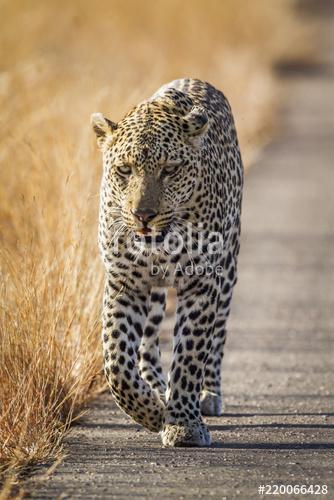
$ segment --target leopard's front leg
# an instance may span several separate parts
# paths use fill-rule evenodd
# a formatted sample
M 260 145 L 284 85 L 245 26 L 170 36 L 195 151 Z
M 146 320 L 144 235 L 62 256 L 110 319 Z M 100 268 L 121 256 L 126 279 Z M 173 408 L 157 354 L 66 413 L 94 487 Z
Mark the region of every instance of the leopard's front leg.
M 142 378 L 147 381 L 150 386 L 158 391 L 162 400 L 165 402 L 166 384 L 161 364 L 161 357 L 159 345 L 159 330 L 164 316 L 166 305 L 167 290 L 160 287 L 152 287 L 150 294 L 150 301 L 147 320 L 144 330 L 143 335 L 139 349 L 139 372 Z
M 114 290 L 110 285 L 107 277 L 105 289 L 103 309 L 103 346 L 105 371 L 109 385 L 118 405 L 136 421 L 152 431 L 157 431 L 161 429 L 164 410 L 164 405 L 159 397 L 158 392 L 153 390 L 147 382 L 140 377 L 137 364 L 138 358 L 138 351 L 147 315 L 149 294 L 140 293 L 125 289 L 115 294 Z
M 183 292 L 179 290 L 178 299 L 177 318 L 174 335 L 173 360 L 169 376 L 167 403 L 162 436 L 162 441 L 165 446 L 208 446 L 212 443 L 209 431 L 202 419 L 200 407 L 200 397 L 207 358 L 211 350 L 216 311 L 216 302 L 214 292 L 215 287 L 214 283 L 210 283 L 194 278 Z

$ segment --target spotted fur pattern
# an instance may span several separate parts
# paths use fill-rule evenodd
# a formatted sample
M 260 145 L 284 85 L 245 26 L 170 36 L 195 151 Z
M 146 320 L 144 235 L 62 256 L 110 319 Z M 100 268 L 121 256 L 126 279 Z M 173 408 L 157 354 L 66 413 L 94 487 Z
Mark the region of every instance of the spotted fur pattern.
M 234 123 L 230 107 L 224 95 L 209 84 L 198 80 L 182 79 L 167 84 L 149 99 L 136 106 L 117 124 L 99 114 L 92 115 L 92 122 L 103 157 L 104 168 L 101 189 L 99 244 L 106 270 L 103 310 L 103 345 L 106 376 L 117 404 L 133 419 L 152 431 L 160 431 L 164 446 L 206 446 L 210 444 L 210 435 L 201 414 L 220 415 L 222 411 L 221 364 L 233 287 L 236 282 L 237 259 L 239 247 L 243 170 Z M 166 289 L 173 286 L 177 291 L 177 312 L 174 332 L 173 359 L 166 384 L 160 363 L 158 335 L 166 304 Z M 217 234 L 222 237 L 219 251 L 209 251 L 217 239 Z M 213 271 L 184 273 L 191 266 Z M 167 237 L 170 244 L 168 252 L 163 245 Z M 179 241 L 178 236 L 182 236 L 182 247 L 176 252 Z

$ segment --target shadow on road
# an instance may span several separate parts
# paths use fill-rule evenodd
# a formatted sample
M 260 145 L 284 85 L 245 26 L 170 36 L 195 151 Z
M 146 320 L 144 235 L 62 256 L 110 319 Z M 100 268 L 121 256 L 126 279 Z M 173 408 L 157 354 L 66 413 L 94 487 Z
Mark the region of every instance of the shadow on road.
M 309 412 L 297 412 L 299 413 L 291 412 L 260 412 L 262 413 L 254 412 L 251 412 L 247 413 L 224 413 L 224 417 L 228 417 L 226 418 L 233 417 L 251 417 L 260 416 L 258 417 L 265 416 L 271 417 L 280 416 L 290 416 L 301 417 L 305 416 L 326 417 L 330 417 L 334 416 L 334 413 L 328 412 L 315 413 Z
M 247 424 L 225 425 L 217 425 L 209 426 L 211 431 L 226 431 L 235 429 L 250 428 L 273 428 L 282 429 L 287 428 L 316 429 L 320 428 L 327 429 L 334 429 L 334 425 L 318 424 L 295 424 L 275 423 L 263 424 Z
M 272 450 L 334 450 L 334 443 L 274 443 L 228 443 L 216 442 L 211 444 L 211 448 L 234 449 L 257 450 L 255 449 L 263 450 L 265 449 Z

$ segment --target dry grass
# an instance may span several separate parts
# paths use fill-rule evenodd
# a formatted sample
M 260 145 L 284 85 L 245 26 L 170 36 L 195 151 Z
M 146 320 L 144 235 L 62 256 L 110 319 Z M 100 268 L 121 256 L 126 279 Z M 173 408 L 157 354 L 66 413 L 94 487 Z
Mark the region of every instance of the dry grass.
M 287 1 L 246 0 L 148 0 L 144 2 L 117 0 L 78 1 L 6 0 L 1 2 L 2 19 L 0 32 L 1 54 L 0 89 L 1 126 L 0 137 L 0 269 L 2 281 L 0 303 L 0 463 L 3 468 L 12 470 L 31 463 L 54 458 L 59 451 L 62 436 L 83 403 L 102 387 L 99 325 L 102 273 L 96 248 L 96 228 L 98 197 L 99 160 L 88 122 L 91 111 L 104 111 L 115 121 L 132 105 L 152 92 L 163 83 L 176 77 L 193 76 L 207 80 L 223 89 L 230 99 L 235 112 L 245 158 L 249 159 L 265 138 L 264 131 L 270 128 L 277 90 L 271 71 L 272 61 L 289 54 L 293 46 L 298 55 L 301 33 Z

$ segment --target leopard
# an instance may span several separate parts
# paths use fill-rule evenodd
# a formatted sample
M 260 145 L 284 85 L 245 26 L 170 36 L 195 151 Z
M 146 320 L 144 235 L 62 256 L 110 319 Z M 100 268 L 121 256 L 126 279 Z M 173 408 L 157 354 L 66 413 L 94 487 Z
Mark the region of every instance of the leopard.
M 230 104 L 223 93 L 207 82 L 191 78 L 182 78 L 164 85 L 150 97 L 135 106 L 116 123 L 101 113 L 92 113 L 91 122 L 102 157 L 103 168 L 100 195 L 98 242 L 105 272 L 105 281 L 102 312 L 102 339 L 105 376 L 117 405 L 136 422 L 150 431 L 160 433 L 163 447 L 203 447 L 211 445 L 211 434 L 203 416 L 222 416 L 224 404 L 221 383 L 221 373 L 226 335 L 226 325 L 230 310 L 233 290 L 237 280 L 237 263 L 240 245 L 242 194 L 244 181 L 243 166 L 235 124 Z M 174 289 L 176 298 L 172 358 L 166 381 L 161 361 L 159 334 L 164 317 L 169 289 Z

